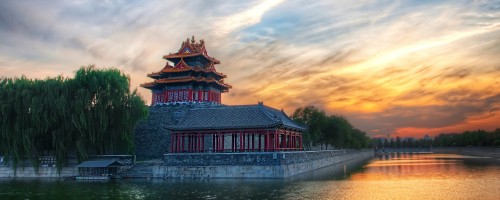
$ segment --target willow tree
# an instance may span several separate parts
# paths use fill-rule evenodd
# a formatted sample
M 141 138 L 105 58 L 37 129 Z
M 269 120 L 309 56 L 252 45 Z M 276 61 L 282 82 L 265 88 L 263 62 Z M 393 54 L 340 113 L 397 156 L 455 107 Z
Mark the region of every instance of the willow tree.
M 29 159 L 37 167 L 39 155 L 56 155 L 57 165 L 59 169 L 65 164 L 67 155 L 76 155 L 79 160 L 84 160 L 91 154 L 133 153 L 133 129 L 138 121 L 147 117 L 148 111 L 145 103 L 136 92 L 129 90 L 130 78 L 116 69 L 98 69 L 93 66 L 83 67 L 76 72 L 74 78 L 55 77 L 42 80 L 32 80 L 25 77 L 17 78 L 4 78 L 0 80 L 0 153 L 13 162 L 13 167 L 17 167 L 18 163 Z

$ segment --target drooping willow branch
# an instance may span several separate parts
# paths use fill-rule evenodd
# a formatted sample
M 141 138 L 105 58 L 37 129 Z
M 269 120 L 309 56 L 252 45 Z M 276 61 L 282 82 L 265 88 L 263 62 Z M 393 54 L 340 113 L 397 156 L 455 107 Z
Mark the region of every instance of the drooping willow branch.
M 148 111 L 146 104 L 137 93 L 129 89 L 129 77 L 125 75 L 116 69 L 98 69 L 93 66 L 83 67 L 76 72 L 74 78 L 64 78 L 60 76 L 41 80 L 33 80 L 25 77 L 0 79 L 0 155 L 7 157 L 6 161 L 12 161 L 14 169 L 22 162 L 29 160 L 37 167 L 39 163 L 39 157 L 45 155 L 56 156 L 58 170 L 65 166 L 67 155 L 76 155 L 79 160 L 85 160 L 89 154 L 133 153 L 133 129 L 138 121 L 147 117 Z

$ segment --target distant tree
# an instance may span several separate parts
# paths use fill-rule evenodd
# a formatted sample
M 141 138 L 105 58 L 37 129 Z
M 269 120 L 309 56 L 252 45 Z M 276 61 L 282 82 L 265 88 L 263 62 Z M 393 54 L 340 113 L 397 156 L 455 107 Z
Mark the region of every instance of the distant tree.
M 490 132 L 483 130 L 465 131 L 461 133 L 456 133 L 440 134 L 435 137 L 433 141 L 427 141 L 427 145 L 430 145 L 431 142 L 433 146 L 442 147 L 447 147 L 458 146 L 462 147 L 469 146 L 500 146 L 500 128 Z
M 366 133 L 354 128 L 345 117 L 334 115 L 327 116 L 324 112 L 313 106 L 308 106 L 306 107 L 296 109 L 291 118 L 297 122 L 307 126 L 308 130 L 304 135 L 304 143 L 310 147 L 314 145 L 318 145 L 327 147 L 330 145 L 339 148 L 364 148 L 370 146 L 370 138 L 366 134 Z
M 326 116 L 324 112 L 320 110 L 313 106 L 306 106 L 308 107 L 300 108 L 296 109 L 294 113 L 292 114 L 291 118 L 297 122 L 301 124 L 306 125 L 308 130 L 303 134 L 308 136 L 303 139 L 309 139 L 304 141 L 304 144 L 308 144 L 309 148 L 313 145 L 320 145 L 325 143 L 321 140 L 324 138 L 324 135 L 322 127 L 324 123 Z

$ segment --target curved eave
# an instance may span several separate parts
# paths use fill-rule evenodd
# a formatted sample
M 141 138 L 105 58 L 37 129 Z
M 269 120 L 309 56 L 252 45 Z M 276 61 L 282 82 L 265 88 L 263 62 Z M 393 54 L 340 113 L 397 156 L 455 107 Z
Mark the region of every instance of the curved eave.
M 157 86 L 154 82 L 150 82 L 148 83 L 140 84 L 140 88 L 141 87 L 148 89 L 153 89 L 157 87 Z
M 165 69 L 161 71 L 163 73 L 161 74 L 170 73 L 174 73 L 183 72 L 192 71 L 192 69 L 186 68 L 168 68 L 170 69 Z
M 172 131 L 204 131 L 211 130 L 209 131 L 222 130 L 231 130 L 252 129 L 270 129 L 283 128 L 291 130 L 293 130 L 301 132 L 305 131 L 307 129 L 303 129 L 293 128 L 295 127 L 284 126 L 280 123 L 276 123 L 274 124 L 263 125 L 247 126 L 230 126 L 210 127 L 180 127 L 173 125 L 175 126 L 166 126 L 165 128 Z
M 279 124 L 268 124 L 266 125 L 244 126 L 231 126 L 207 127 L 184 127 L 168 126 L 164 128 L 167 128 L 168 130 L 177 131 L 194 131 L 213 130 L 211 131 L 220 130 L 232 130 L 251 129 L 270 129 L 279 128 Z
M 222 89 L 226 91 L 231 88 L 232 88 L 232 86 L 224 83 L 221 83 L 221 82 L 214 79 L 210 79 L 200 78 L 195 80 L 197 82 L 198 82 L 214 83 L 215 84 L 222 88 Z
M 206 55 L 202 53 L 176 53 L 174 54 L 164 55 L 163 58 L 164 59 L 174 62 L 172 61 L 175 61 L 170 59 L 180 59 L 185 57 L 189 57 L 202 56 L 206 58 L 206 59 L 215 63 L 216 64 L 220 64 L 220 61 L 216 59 Z
M 178 83 L 189 82 L 195 80 L 195 78 L 193 77 L 188 77 L 188 78 L 172 79 L 163 79 L 155 80 L 155 83 L 163 84 L 168 83 Z
M 168 79 L 159 79 L 154 81 L 153 84 L 155 85 L 149 86 L 153 88 L 157 85 L 155 84 L 160 84 L 179 83 L 194 82 L 211 84 L 212 83 L 217 85 L 223 89 L 221 90 L 227 90 L 233 87 L 227 84 L 223 83 L 222 83 L 214 79 L 198 78 L 192 77 L 188 77 L 188 78 Z M 146 87 L 142 85 L 147 85 L 145 84 L 141 84 L 141 87 Z
M 152 74 L 147 74 L 148 77 L 153 78 L 160 78 L 161 76 L 161 74 L 159 73 L 150 73 Z

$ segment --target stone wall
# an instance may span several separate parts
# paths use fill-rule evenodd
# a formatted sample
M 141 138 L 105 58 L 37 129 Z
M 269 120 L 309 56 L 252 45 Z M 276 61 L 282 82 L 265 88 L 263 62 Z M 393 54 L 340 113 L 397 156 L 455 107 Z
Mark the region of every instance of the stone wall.
M 368 159 L 374 156 L 373 150 L 369 149 L 363 150 L 338 151 L 340 150 L 324 151 L 288 152 L 239 153 L 209 154 L 194 154 L 190 155 L 184 154 L 165 154 L 163 165 L 152 166 L 152 176 L 166 178 L 285 178 L 332 165 L 355 159 Z
M 51 162 L 46 163 L 42 162 L 37 172 L 30 161 L 26 161 L 18 164 L 18 168 L 14 170 L 12 166 L 12 161 L 8 163 L 6 162 L 5 157 L 0 156 L 0 178 L 11 178 L 16 177 L 21 178 L 52 178 L 67 177 L 71 177 L 79 175 L 78 167 L 75 167 L 79 164 L 76 157 L 72 156 L 67 157 L 67 162 L 60 172 L 57 171 L 55 160 L 55 156 L 46 156 L 39 158 L 42 160 L 50 160 Z M 89 160 L 115 160 L 119 162 L 124 165 L 120 170 L 127 170 L 131 168 L 135 163 L 135 157 L 132 155 L 89 155 Z
M 297 163 L 307 162 L 312 160 L 316 160 L 348 154 L 359 152 L 362 150 L 326 150 L 324 151 L 307 151 L 285 152 L 257 152 L 235 153 L 177 153 L 165 154 L 163 159 L 164 163 L 163 164 L 167 166 L 201 166 L 224 165 L 277 165 Z
M 187 106 L 181 105 L 179 106 L 151 106 L 149 109 L 149 115 L 146 120 L 139 122 L 135 129 L 135 134 L 134 138 L 135 146 L 135 152 L 138 160 L 153 159 L 158 159 L 170 149 L 170 132 L 164 126 L 175 123 L 178 118 L 182 117 L 189 107 Z
M 0 178 L 15 178 L 13 177 L 22 178 L 42 178 L 65 177 L 70 177 L 79 175 L 78 169 L 74 167 L 64 167 L 59 174 L 56 167 L 40 167 L 37 173 L 33 167 L 29 167 L 19 168 L 15 171 L 11 167 L 3 166 L 4 167 L 0 167 Z

